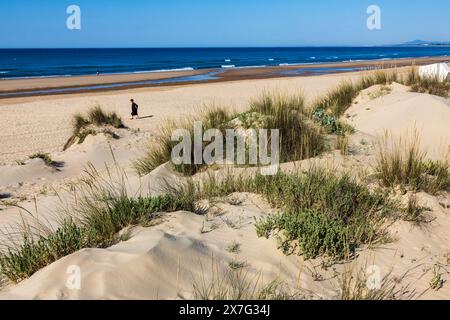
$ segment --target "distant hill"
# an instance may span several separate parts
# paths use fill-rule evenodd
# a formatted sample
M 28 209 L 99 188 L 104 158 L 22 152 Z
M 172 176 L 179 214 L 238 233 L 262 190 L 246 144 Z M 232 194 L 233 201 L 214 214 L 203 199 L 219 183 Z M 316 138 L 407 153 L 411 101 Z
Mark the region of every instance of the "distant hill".
M 397 46 L 450 46 L 450 42 L 444 41 L 429 41 L 419 40 L 416 40 L 408 42 L 401 44 L 394 45 Z

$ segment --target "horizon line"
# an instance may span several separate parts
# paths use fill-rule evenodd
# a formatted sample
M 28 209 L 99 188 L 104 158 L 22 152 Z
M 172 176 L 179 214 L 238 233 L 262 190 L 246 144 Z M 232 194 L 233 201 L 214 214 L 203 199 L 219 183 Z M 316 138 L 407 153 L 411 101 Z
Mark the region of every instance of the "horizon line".
M 428 46 L 417 44 L 419 45 L 391 44 L 387 44 L 383 45 L 310 45 L 288 46 L 169 46 L 165 47 L 137 46 L 127 46 L 119 47 L 121 46 L 101 47 L 0 47 L 0 50 L 47 50 L 76 49 L 237 49 L 280 48 L 349 48 L 359 48 L 382 47 L 426 47 Z M 445 45 L 428 45 L 431 46 L 450 46 L 450 44 Z

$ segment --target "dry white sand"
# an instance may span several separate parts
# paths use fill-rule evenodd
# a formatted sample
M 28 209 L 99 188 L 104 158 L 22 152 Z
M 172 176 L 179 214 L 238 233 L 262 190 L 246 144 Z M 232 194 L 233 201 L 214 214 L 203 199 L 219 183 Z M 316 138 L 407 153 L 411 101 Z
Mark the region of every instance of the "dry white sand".
M 278 248 L 275 239 L 257 239 L 253 220 L 273 210 L 256 195 L 234 194 L 232 198 L 221 202 L 205 217 L 188 212 L 177 212 L 165 216 L 161 224 L 150 228 L 137 227 L 132 229 L 130 239 L 107 249 L 86 249 L 66 257 L 41 270 L 28 279 L 16 285 L 10 284 L 0 292 L 0 299 L 172 299 L 193 297 L 193 285 L 201 286 L 212 277 L 223 277 L 231 261 L 246 263 L 246 280 L 264 285 L 276 279 L 285 282 L 297 297 L 314 298 L 335 298 L 339 296 L 338 276 L 353 264 L 339 265 L 326 269 L 321 268 L 322 260 L 305 261 L 299 256 L 284 256 Z M 166 89 L 141 89 L 128 92 L 57 97 L 31 102 L 27 99 L 16 100 L 0 107 L 0 141 L 1 159 L 10 164 L 0 167 L 0 191 L 27 196 L 35 194 L 38 201 L 21 201 L 21 205 L 33 212 L 38 206 L 40 216 L 52 221 L 60 200 L 53 194 L 40 194 L 43 188 L 55 187 L 64 196 L 63 185 L 80 175 L 83 167 L 89 162 L 100 168 L 104 162 L 112 162 L 110 147 L 114 152 L 117 162 L 128 171 L 129 194 L 157 192 L 164 183 L 182 180 L 166 164 L 140 180 L 130 170 L 130 161 L 136 158 L 163 119 L 188 115 L 204 103 L 218 103 L 241 109 L 246 107 L 249 101 L 263 90 L 279 89 L 289 92 L 302 91 L 311 99 L 336 85 L 344 75 L 304 78 L 258 80 L 178 87 Z M 398 222 L 389 229 L 394 239 L 392 243 L 370 250 L 361 250 L 355 264 L 364 271 L 367 265 L 377 265 L 384 276 L 389 274 L 399 281 L 399 286 L 408 286 L 416 298 L 449 299 L 450 209 L 450 198 L 447 192 L 437 197 L 420 192 L 419 201 L 431 210 L 429 214 L 434 220 L 422 227 L 406 222 Z M 398 134 L 416 127 L 420 134 L 424 146 L 434 158 L 439 154 L 434 151 L 447 147 L 449 143 L 450 104 L 447 100 L 428 95 L 408 92 L 399 85 L 394 85 L 392 93 L 377 97 L 361 95 L 347 113 L 358 132 L 352 137 L 349 156 L 343 157 L 337 152 L 327 154 L 314 161 L 354 171 L 370 170 L 374 160 L 376 136 L 386 129 Z M 102 136 L 90 137 L 81 145 L 74 146 L 65 152 L 59 151 L 70 133 L 70 117 L 74 112 L 87 110 L 93 103 L 99 103 L 107 110 L 113 110 L 128 119 L 128 99 L 133 96 L 140 105 L 142 115 L 151 114 L 155 117 L 136 121 L 127 121 L 127 125 L 141 132 L 118 131 L 122 138 L 118 140 L 110 140 Z M 23 158 L 35 151 L 52 152 L 53 158 L 66 164 L 59 170 L 50 169 L 38 160 L 31 161 L 23 166 L 12 164 L 14 160 Z M 17 207 L 0 211 L 0 228 L 28 216 Z M 435 291 L 428 288 L 436 265 L 446 282 L 441 290 Z M 73 265 L 80 269 L 81 275 L 80 289 L 74 289 L 67 285 Z M 311 164 L 309 160 L 283 166 L 283 170 L 305 168 Z M 229 252 L 229 246 L 234 243 L 241 245 L 238 253 Z M 344 77 L 358 77 L 351 74 Z

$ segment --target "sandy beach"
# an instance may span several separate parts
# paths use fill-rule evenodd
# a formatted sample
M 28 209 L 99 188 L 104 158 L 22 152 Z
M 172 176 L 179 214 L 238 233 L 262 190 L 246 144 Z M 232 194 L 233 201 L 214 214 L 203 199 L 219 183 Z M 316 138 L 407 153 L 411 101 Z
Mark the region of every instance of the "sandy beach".
M 106 248 L 87 248 L 67 256 L 47 266 L 19 284 L 7 283 L 0 292 L 0 299 L 188 299 L 193 297 L 192 284 L 206 274 L 202 268 L 210 269 L 212 255 L 215 263 L 245 260 L 251 278 L 261 275 L 266 283 L 278 278 L 303 290 L 298 298 L 331 299 L 339 298 L 339 281 L 336 275 L 355 265 L 364 267 L 368 263 L 380 266 L 383 272 L 399 280 L 400 284 L 411 287 L 416 299 L 450 299 L 450 265 L 450 197 L 448 191 L 435 196 L 419 191 L 418 198 L 433 218 L 426 228 L 404 221 L 398 221 L 390 227 L 389 232 L 395 240 L 385 245 L 362 249 L 353 263 L 324 268 L 322 259 L 306 260 L 300 255 L 284 255 L 273 239 L 264 239 L 256 237 L 254 221 L 275 210 L 257 194 L 235 193 L 232 201 L 221 200 L 213 209 L 224 213 L 204 216 L 185 211 L 166 214 L 160 224 L 153 227 L 136 226 L 130 229 L 129 239 Z M 309 104 L 344 81 L 356 81 L 371 71 L 339 73 L 309 76 L 278 77 L 279 68 L 224 71 L 222 80 L 203 83 L 170 84 L 166 86 L 129 88 L 113 91 L 83 92 L 72 94 L 0 99 L 0 192 L 10 195 L 7 200 L 31 211 L 38 207 L 40 217 L 52 221 L 60 199 L 67 197 L 65 189 L 82 176 L 87 165 L 91 164 L 104 174 L 104 164 L 118 164 L 128 173 L 127 188 L 129 194 L 157 194 L 164 183 L 187 181 L 166 164 L 143 177 L 138 177 L 132 167 L 132 162 L 143 154 L 150 140 L 154 140 L 158 127 L 168 119 L 182 119 L 213 105 L 241 111 L 247 110 L 250 103 L 264 92 L 302 93 Z M 385 94 L 379 94 L 381 86 L 374 86 L 361 92 L 343 116 L 355 129 L 349 140 L 349 155 L 342 155 L 338 150 L 330 150 L 317 158 L 282 164 L 282 171 L 305 169 L 316 163 L 371 176 L 375 164 L 377 139 L 387 131 L 399 137 L 415 128 L 419 133 L 424 149 L 432 159 L 443 159 L 450 146 L 450 99 L 412 91 L 404 85 L 392 83 Z M 90 136 L 81 144 L 62 150 L 72 131 L 73 114 L 86 112 L 96 104 L 108 112 L 116 112 L 123 120 L 127 128 L 116 131 L 121 139 L 112 139 L 102 135 Z M 184 71 L 179 73 L 169 73 L 0 81 L 0 91 L 9 91 L 137 81 L 198 74 L 206 71 Z M 24 218 L 24 211 L 17 207 L 3 207 L 0 211 L 0 227 L 4 228 Z M 72 265 L 80 266 L 83 276 L 81 290 L 72 290 L 66 286 L 67 270 Z M 28 160 L 29 156 L 38 152 L 49 153 L 54 160 L 64 164 L 59 168 L 49 167 L 40 159 Z M 436 266 L 440 266 L 445 285 L 438 291 L 428 288 Z M 130 101 L 132 97 L 140 106 L 140 120 L 130 120 Z M 366 62 L 323 66 L 328 67 L 372 67 L 379 64 Z M 234 240 L 242 244 L 238 254 L 230 252 L 229 247 Z M 400 73 L 412 60 L 395 61 Z M 443 60 L 441 59 L 415 59 L 418 65 Z M 243 169 L 236 169 L 237 173 L 254 174 Z M 194 178 L 201 180 L 202 172 Z M 300 68 L 291 66 L 289 70 Z
M 196 84 L 198 82 L 187 80 L 178 81 L 174 80 L 169 83 L 161 83 L 149 84 L 144 82 L 152 81 L 174 79 L 202 75 L 206 75 L 212 72 L 215 72 L 213 79 L 201 81 L 206 83 L 219 82 L 287 77 L 296 77 L 300 71 L 303 76 L 316 75 L 322 73 L 335 73 L 350 72 L 355 69 L 392 68 L 436 63 L 441 62 L 449 62 L 449 57 L 435 57 L 431 58 L 425 58 L 365 61 L 330 63 L 303 64 L 271 67 L 234 68 L 219 70 L 209 69 L 186 71 L 158 72 L 123 74 L 118 74 L 91 76 L 53 77 L 45 78 L 23 79 L 5 79 L 0 81 L 0 94 L 8 93 L 11 94 L 37 90 L 44 90 L 71 88 L 77 88 L 80 93 L 94 91 L 101 92 L 110 91 L 127 90 L 135 88 L 150 87 L 158 87 L 188 85 Z M 120 87 L 116 87 L 96 89 L 89 89 L 89 86 L 104 85 L 113 85 L 124 84 Z M 10 97 L 3 97 L 0 95 L 0 99 L 7 99 Z M 44 94 L 33 94 L 42 96 Z

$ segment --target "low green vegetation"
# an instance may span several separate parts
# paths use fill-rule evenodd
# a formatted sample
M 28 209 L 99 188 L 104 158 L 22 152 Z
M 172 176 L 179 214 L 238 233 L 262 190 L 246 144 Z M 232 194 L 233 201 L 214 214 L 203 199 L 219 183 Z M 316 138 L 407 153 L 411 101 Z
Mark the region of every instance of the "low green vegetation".
M 323 254 L 334 260 L 340 260 L 351 256 L 356 248 L 365 245 L 380 243 L 389 239 L 385 228 L 387 222 L 401 218 L 402 210 L 396 201 L 390 200 L 387 191 L 379 190 L 370 190 L 347 174 L 335 174 L 328 170 L 317 168 L 304 173 L 294 173 L 290 174 L 280 173 L 274 176 L 266 176 L 258 175 L 248 179 L 228 177 L 220 181 L 212 178 L 203 182 L 202 196 L 206 198 L 217 197 L 237 192 L 249 192 L 262 195 L 274 208 L 278 208 L 280 212 L 258 220 L 256 224 L 257 234 L 262 237 L 276 236 L 279 246 L 285 253 L 297 253 L 311 259 Z
M 273 235 L 277 236 L 281 249 L 286 253 L 296 253 L 301 254 L 308 258 L 314 258 L 320 255 L 325 255 L 333 259 L 343 259 L 351 256 L 356 248 L 362 245 L 382 242 L 388 239 L 383 225 L 388 217 L 393 217 L 396 207 L 389 199 L 387 194 L 381 191 L 370 192 L 366 187 L 359 184 L 348 175 L 337 176 L 329 172 L 318 170 L 313 170 L 304 175 L 280 176 L 265 182 L 263 192 L 271 203 L 282 208 L 282 213 L 272 215 L 259 221 L 256 226 L 258 235 L 266 237 Z
M 120 118 L 115 112 L 105 113 L 100 106 L 95 106 L 88 110 L 87 115 L 77 114 L 74 115 L 72 124 L 73 128 L 73 134 L 66 143 L 64 147 L 64 150 L 68 149 L 73 144 L 78 141 L 79 144 L 83 143 L 87 136 L 91 135 L 95 135 L 99 133 L 98 127 L 107 127 L 109 126 L 118 129 L 125 128 L 125 126 Z M 107 133 L 111 131 L 106 130 L 99 130 Z
M 443 275 L 441 272 L 440 267 L 439 265 L 435 265 L 433 269 L 433 275 L 431 280 L 429 284 L 431 289 L 435 291 L 439 291 L 444 285 Z
M 22 244 L 18 247 L 12 247 L 0 255 L 0 274 L 15 282 L 25 279 L 47 265 L 65 256 L 83 248 L 107 247 L 121 240 L 120 231 L 130 226 L 139 224 L 147 226 L 158 217 L 160 212 L 169 212 L 181 210 L 196 212 L 204 212 L 204 208 L 198 206 L 200 200 L 228 196 L 235 192 L 248 192 L 262 195 L 278 212 L 267 216 L 257 221 L 256 226 L 257 234 L 262 237 L 274 236 L 278 239 L 280 248 L 286 253 L 302 254 L 307 258 L 314 258 L 322 255 L 334 260 L 338 260 L 350 257 L 359 246 L 380 243 L 389 239 L 385 228 L 387 222 L 399 218 L 401 210 L 395 202 L 390 200 L 387 193 L 380 190 L 370 190 L 357 182 L 347 174 L 337 174 L 325 169 L 316 168 L 304 173 L 280 173 L 274 176 L 236 177 L 229 175 L 221 179 L 212 176 L 199 182 L 191 181 L 178 187 L 168 190 L 167 194 L 159 196 L 130 198 L 125 192 L 124 181 L 112 183 L 104 180 L 94 171 L 86 178 L 82 179 L 82 185 L 76 193 L 76 202 L 69 210 L 58 229 L 49 232 L 31 233 L 29 228 L 25 228 Z M 234 245 L 229 248 L 229 252 L 239 252 L 239 245 Z
M 194 197 L 187 191 L 179 194 L 175 192 L 161 196 L 131 198 L 126 195 L 123 185 L 113 184 L 100 179 L 96 172 L 92 171 L 90 177 L 83 179 L 81 188 L 75 204 L 70 210 L 70 214 L 63 214 L 66 218 L 60 223 L 60 227 L 53 231 L 44 231 L 37 233 L 35 228 L 24 228 L 22 244 L 18 247 L 10 248 L 0 254 L 0 274 L 14 282 L 18 282 L 29 277 L 42 268 L 65 256 L 84 248 L 105 248 L 122 240 L 118 234 L 121 230 L 129 226 L 140 224 L 147 224 L 158 217 L 158 212 L 168 212 L 182 210 L 195 211 Z

